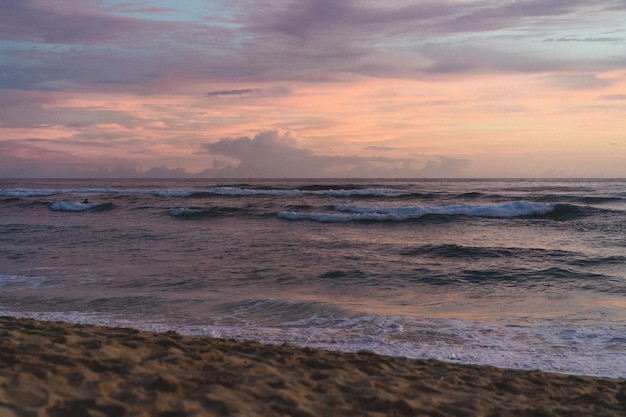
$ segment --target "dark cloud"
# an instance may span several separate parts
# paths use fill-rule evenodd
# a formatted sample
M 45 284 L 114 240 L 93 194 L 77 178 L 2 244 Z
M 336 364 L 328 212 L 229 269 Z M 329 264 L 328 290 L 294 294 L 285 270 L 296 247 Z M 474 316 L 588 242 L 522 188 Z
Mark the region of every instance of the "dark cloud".
M 622 38 L 606 29 L 607 36 L 570 37 L 558 31 L 594 12 L 594 16 L 608 16 L 623 7 L 622 2 L 607 0 L 591 4 L 580 0 L 452 1 L 379 2 L 320 0 L 253 0 L 245 7 L 233 5 L 230 17 L 208 17 L 191 21 L 166 20 L 176 11 L 166 8 L 151 8 L 148 1 L 135 6 L 130 3 L 113 5 L 102 2 L 24 0 L 0 2 L 0 38 L 14 43 L 9 47 L 0 47 L 0 88 L 47 90 L 88 89 L 102 91 L 112 88 L 158 93 L 176 87 L 171 80 L 174 74 L 180 79 L 192 80 L 303 81 L 314 82 L 338 80 L 350 73 L 380 77 L 419 78 L 425 75 L 471 72 L 542 72 L 566 69 L 580 72 L 624 68 L 624 59 L 596 58 L 590 60 L 581 53 L 577 59 L 550 53 L 548 40 L 574 46 L 580 42 L 619 43 Z M 260 91 L 245 89 L 210 91 L 209 96 L 256 94 Z M 533 36 L 544 49 L 536 51 L 522 49 Z M 470 40 L 475 36 L 481 36 L 476 42 Z
M 506 1 L 484 1 L 465 3 L 457 9 L 457 13 L 453 13 L 454 18 L 444 23 L 440 28 L 447 31 L 462 32 L 480 32 L 510 28 L 520 25 L 536 25 L 543 21 L 559 16 L 565 16 L 579 10 L 581 6 L 588 7 L 590 3 L 580 0 L 528 0 Z
M 69 2 L 65 0 L 58 0 L 53 3 L 45 1 L 31 0 L 10 1 L 0 1 L 0 35 L 3 39 L 35 41 L 54 44 L 107 44 L 111 42 L 126 44 L 128 39 L 133 39 L 142 31 L 149 29 L 151 36 L 157 36 L 162 33 L 163 27 L 159 32 L 156 22 L 152 22 L 141 19 L 110 15 L 92 6 L 93 2 Z
M 246 89 L 223 90 L 212 91 L 207 93 L 207 96 L 236 96 L 253 94 L 257 94 L 262 90 L 254 88 L 250 88 Z
M 233 37 L 232 30 L 197 22 L 157 20 L 150 14 L 136 14 L 142 18 L 116 15 L 100 1 L 77 2 L 69 0 L 47 1 L 0 1 L 0 39 L 7 41 L 0 46 L 0 88 L 31 90 L 72 90 L 111 91 L 111 85 L 118 85 L 126 92 L 136 90 L 157 80 L 170 80 L 174 74 L 180 78 L 202 79 L 223 75 L 235 76 L 240 73 L 235 67 L 241 67 L 241 60 L 223 61 L 216 63 L 215 59 Z M 162 84 L 165 90 L 171 82 Z
M 250 27 L 256 30 L 271 32 L 276 31 L 298 38 L 307 40 L 325 35 L 334 36 L 339 34 L 343 35 L 360 29 L 365 37 L 373 29 L 377 31 L 380 36 L 381 32 L 389 34 L 396 33 L 400 30 L 406 30 L 409 23 L 417 26 L 413 29 L 420 30 L 420 22 L 449 15 L 452 11 L 453 2 L 422 2 L 407 6 L 398 7 L 393 5 L 385 7 L 384 3 L 377 7 L 368 6 L 365 2 L 350 0 L 339 2 L 332 0 L 300 0 L 283 3 L 278 2 L 273 12 L 254 20 Z
M 296 147 L 294 141 L 287 135 L 281 135 L 276 131 L 259 132 L 254 138 L 244 137 L 233 139 L 222 139 L 217 142 L 202 145 L 203 151 L 215 157 L 223 156 L 236 161 L 232 163 L 222 162 L 211 170 L 205 171 L 206 175 L 218 177 L 395 177 L 412 177 L 453 176 L 458 175 L 470 162 L 466 160 L 447 157 L 433 157 L 423 162 L 411 159 L 399 159 L 379 157 L 317 155 L 307 149 Z
M 357 34 L 366 38 L 370 35 L 389 37 L 401 35 L 414 35 L 418 41 L 428 34 L 440 34 L 466 32 L 483 32 L 504 29 L 519 25 L 538 24 L 537 19 L 542 20 L 552 17 L 569 15 L 584 7 L 589 8 L 589 3 L 581 0 L 539 0 L 493 1 L 486 0 L 469 2 L 449 1 L 417 1 L 410 4 L 396 4 L 392 2 L 366 2 L 355 0 L 338 1 L 332 0 L 293 0 L 291 1 L 275 1 L 273 6 L 266 7 L 269 13 L 258 15 L 256 8 L 249 18 L 251 28 L 268 32 L 280 32 L 296 38 L 311 40 L 316 37 Z M 612 7 L 615 1 L 594 3 L 594 10 Z
M 285 69 L 291 74 L 308 74 L 307 69 L 321 67 L 331 73 L 354 73 L 372 76 L 417 77 L 426 73 L 439 74 L 474 72 L 545 72 L 565 69 L 577 71 L 602 70 L 622 68 L 624 63 L 609 58 L 589 60 L 583 53 L 573 51 L 574 58 L 555 53 L 546 46 L 538 48 L 546 33 L 558 33 L 592 11 L 596 15 L 609 14 L 616 1 L 606 1 L 592 4 L 581 0 L 469 1 L 426 1 L 407 3 L 318 0 L 275 1 L 264 8 L 265 13 L 250 14 L 243 19 L 248 30 L 256 35 L 257 42 L 251 49 L 255 62 L 264 62 L 262 55 L 290 63 Z M 273 74 L 285 74 L 280 69 Z
M 54 96 L 46 92 L 34 91 L 28 91 L 9 89 L 4 90 L 0 89 L 0 108 L 7 107 L 47 104 L 54 102 Z

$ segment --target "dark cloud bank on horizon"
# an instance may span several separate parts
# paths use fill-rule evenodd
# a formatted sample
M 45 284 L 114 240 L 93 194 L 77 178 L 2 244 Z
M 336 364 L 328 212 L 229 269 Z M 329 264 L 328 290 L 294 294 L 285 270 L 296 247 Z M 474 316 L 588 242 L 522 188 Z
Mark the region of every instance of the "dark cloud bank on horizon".
M 318 155 L 307 149 L 296 146 L 295 142 L 289 134 L 281 134 L 277 131 L 265 131 L 253 137 L 224 138 L 216 142 L 202 144 L 199 153 L 207 156 L 207 165 L 213 166 L 199 173 L 191 173 L 182 168 L 154 167 L 142 172 L 122 162 L 117 168 L 97 168 L 97 163 L 72 164 L 71 160 L 62 161 L 56 160 L 62 155 L 41 154 L 41 160 L 18 161 L 6 142 L 0 158 L 0 177 L 26 178 L 45 177 L 73 178 L 82 177 L 100 177 L 131 178 L 135 177 L 158 178 L 348 178 L 413 178 L 462 176 L 463 169 L 469 165 L 468 160 L 442 156 L 416 156 L 412 158 L 394 158 L 382 156 L 348 156 Z
M 216 177 L 283 177 L 288 178 L 307 177 L 442 177 L 458 175 L 468 164 L 467 160 L 445 157 L 432 157 L 421 162 L 416 158 L 407 158 L 403 159 L 378 156 L 374 157 L 318 155 L 307 149 L 297 147 L 288 135 L 280 135 L 278 131 L 268 131 L 257 134 L 254 138 L 244 137 L 233 139 L 225 138 L 215 142 L 202 145 L 202 151 L 215 157 L 214 168 L 204 171 L 204 174 Z M 225 156 L 228 160 L 218 158 Z M 238 161 L 234 165 L 231 160 Z

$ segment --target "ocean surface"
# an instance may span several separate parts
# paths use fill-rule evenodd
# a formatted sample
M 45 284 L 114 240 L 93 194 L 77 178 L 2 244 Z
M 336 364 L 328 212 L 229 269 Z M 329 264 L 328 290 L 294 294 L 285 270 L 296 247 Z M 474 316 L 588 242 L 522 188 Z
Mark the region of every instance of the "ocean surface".
M 0 314 L 164 331 L 172 330 L 191 335 L 292 344 L 344 351 L 369 351 L 389 355 L 574 374 L 626 378 L 626 180 L 160 180 L 0 180 Z

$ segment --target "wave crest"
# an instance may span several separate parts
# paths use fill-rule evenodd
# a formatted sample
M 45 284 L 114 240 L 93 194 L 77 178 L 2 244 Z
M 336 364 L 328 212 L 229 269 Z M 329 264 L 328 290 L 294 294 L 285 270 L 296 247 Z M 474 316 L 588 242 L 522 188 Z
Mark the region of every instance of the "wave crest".
M 283 211 L 278 214 L 279 218 L 294 220 L 310 220 L 323 222 L 372 221 L 401 221 L 417 219 L 427 215 L 467 216 L 472 217 L 503 218 L 525 217 L 530 216 L 545 215 L 554 211 L 557 205 L 552 204 L 525 202 L 513 202 L 509 203 L 478 205 L 417 206 L 391 207 L 358 206 L 354 205 L 338 205 L 333 207 L 337 212 L 322 213 Z M 563 211 L 563 207 L 558 207 Z
M 51 204 L 50 209 L 54 211 L 78 212 L 91 211 L 102 211 L 112 209 L 114 205 L 111 203 L 104 203 L 98 204 L 90 203 L 86 203 L 67 201 L 58 201 Z

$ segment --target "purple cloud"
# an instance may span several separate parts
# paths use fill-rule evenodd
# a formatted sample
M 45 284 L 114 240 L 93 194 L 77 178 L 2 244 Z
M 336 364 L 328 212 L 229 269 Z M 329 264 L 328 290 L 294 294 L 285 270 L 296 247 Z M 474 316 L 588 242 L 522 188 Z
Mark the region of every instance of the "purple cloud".
M 80 45 L 122 43 L 126 43 L 129 38 L 133 39 L 141 32 L 149 30 L 151 36 L 160 37 L 164 28 L 149 20 L 110 15 L 102 10 L 92 6 L 92 2 L 70 2 L 59 0 L 53 3 L 34 0 L 0 1 L 0 35 L 3 39 L 34 41 L 55 44 L 71 44 Z
M 222 139 L 216 142 L 202 145 L 203 151 L 215 157 L 224 156 L 237 161 L 232 163 L 221 160 L 214 169 L 206 171 L 205 174 L 217 177 L 343 177 L 414 177 L 453 176 L 458 175 L 470 164 L 467 160 L 441 156 L 428 157 L 423 161 L 408 158 L 402 159 L 377 157 L 318 155 L 307 149 L 297 147 L 288 135 L 280 135 L 276 130 L 258 133 L 254 138 L 242 137 L 235 139 Z
M 96 89 L 109 90 L 112 86 L 140 91 L 142 86 L 156 86 L 148 91 L 174 87 L 167 81 L 175 74 L 194 81 L 220 80 L 256 82 L 261 81 L 334 81 L 350 73 L 380 77 L 419 78 L 429 74 L 475 72 L 541 72 L 563 70 L 578 72 L 593 72 L 625 67 L 625 61 L 609 54 L 591 59 L 576 47 L 577 42 L 567 42 L 572 52 L 567 58 L 554 54 L 547 40 L 573 39 L 570 33 L 559 31 L 576 22 L 583 28 L 594 24 L 587 17 L 589 13 L 619 22 L 619 2 L 606 0 L 591 4 L 578 0 L 477 1 L 473 2 L 431 1 L 373 3 L 353 0 L 280 0 L 264 3 L 258 0 L 245 8 L 238 4 L 228 4 L 230 15 L 206 16 L 187 21 L 175 20 L 175 8 L 144 2 L 138 6 L 130 4 L 112 5 L 97 1 L 92 2 L 23 0 L 0 2 L 0 38 L 14 43 L 0 47 L 0 88 L 41 90 Z M 579 35 L 575 39 L 613 44 L 617 57 L 620 36 L 595 34 Z
M 246 89 L 223 90 L 210 91 L 206 95 L 212 97 L 217 96 L 237 96 L 253 94 L 257 94 L 262 90 L 254 88 L 250 88 Z

